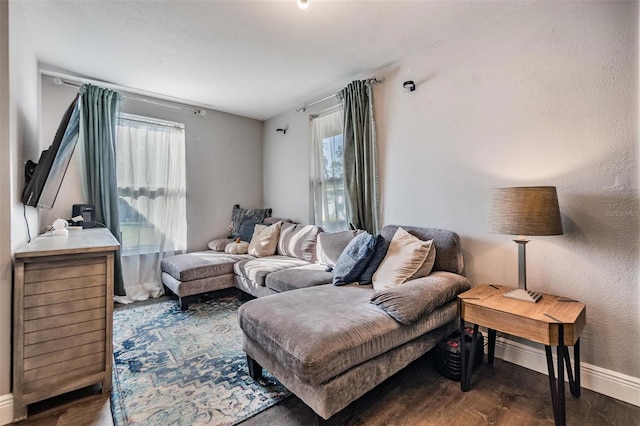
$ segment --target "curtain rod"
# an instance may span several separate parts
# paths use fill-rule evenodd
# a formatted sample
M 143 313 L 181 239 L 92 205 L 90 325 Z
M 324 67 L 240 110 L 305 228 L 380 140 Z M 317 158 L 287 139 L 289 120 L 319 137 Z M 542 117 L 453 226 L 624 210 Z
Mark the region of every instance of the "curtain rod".
M 202 109 L 191 108 L 173 105 L 171 104 L 140 97 L 131 96 L 130 94 L 121 94 L 124 98 L 170 108 L 191 112 L 202 116 L 206 116 L 206 111 Z M 53 77 L 54 84 L 59 85 L 64 85 L 76 87 L 81 87 L 84 83 L 81 81 L 76 81 L 45 73 L 45 74 Z M 114 85 L 98 82 L 90 82 L 86 84 L 109 86 L 115 87 Z M 115 88 L 115 90 L 120 90 L 124 89 L 126 92 L 126 88 L 118 89 L 120 88 Z
M 304 111 L 308 108 L 312 106 L 316 105 L 322 102 L 337 96 L 338 93 L 334 93 L 334 94 L 327 96 L 323 98 L 302 106 L 296 109 L 296 112 Z M 367 79 L 366 82 L 370 84 L 379 83 L 383 83 L 385 79 L 384 77 L 372 77 L 374 78 Z

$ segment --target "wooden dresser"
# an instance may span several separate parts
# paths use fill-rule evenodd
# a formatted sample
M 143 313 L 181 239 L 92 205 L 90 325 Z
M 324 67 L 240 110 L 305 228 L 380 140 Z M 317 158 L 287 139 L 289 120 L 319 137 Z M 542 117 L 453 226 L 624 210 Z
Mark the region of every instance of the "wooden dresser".
M 114 255 L 120 244 L 107 229 L 102 228 L 69 231 L 68 236 L 54 236 L 46 234 L 38 237 L 14 254 L 13 388 L 14 406 L 14 422 L 27 417 L 27 405 L 48 398 L 97 383 L 102 383 L 102 393 L 110 392 L 112 383 L 112 328 L 114 265 Z

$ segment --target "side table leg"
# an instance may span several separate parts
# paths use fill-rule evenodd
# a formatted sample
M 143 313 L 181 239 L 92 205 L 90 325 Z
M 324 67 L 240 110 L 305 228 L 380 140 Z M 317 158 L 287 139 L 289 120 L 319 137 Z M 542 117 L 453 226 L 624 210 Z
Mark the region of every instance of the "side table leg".
M 489 365 L 493 365 L 494 361 L 495 348 L 496 338 L 496 330 L 490 329 L 488 329 L 488 351 L 487 362 Z
M 566 423 L 565 396 L 564 367 L 564 358 L 566 350 L 566 347 L 564 343 L 564 328 L 563 324 L 558 324 L 558 336 L 559 344 L 557 348 L 558 386 L 557 385 L 558 393 L 557 397 L 559 409 L 558 410 L 559 418 L 556 419 L 556 425 L 560 426 L 564 426 Z
M 475 363 L 475 355 L 476 351 L 475 349 L 477 344 L 477 340 L 479 329 L 479 325 L 474 325 L 471 346 L 469 350 L 470 352 L 467 368 L 469 376 L 471 376 Z M 466 340 L 466 335 L 465 338 Z
M 580 379 L 580 351 L 579 338 L 574 345 L 574 368 L 572 371 L 568 348 L 565 345 L 564 351 L 564 355 L 566 366 L 569 384 L 571 393 L 574 397 L 579 398 L 581 394 Z
M 572 391 L 573 396 L 580 398 L 581 392 L 580 369 L 580 339 L 578 338 L 574 345 L 574 365 L 575 369 L 574 376 L 574 388 Z
M 464 393 L 469 390 L 470 375 L 468 371 L 466 352 L 465 326 L 465 321 L 461 316 L 459 320 L 460 331 L 459 329 L 460 343 L 461 369 L 461 375 L 460 379 L 461 383 L 461 389 Z
M 474 367 L 475 349 L 477 342 L 479 329 L 479 325 L 474 325 L 469 358 L 467 358 L 467 347 L 464 320 L 460 317 L 460 340 L 461 362 L 461 387 L 462 391 L 467 391 L 470 389 L 471 375 Z
M 551 346 L 545 345 L 546 358 L 547 362 L 548 372 L 548 377 L 549 381 L 552 400 L 552 405 L 553 409 L 554 419 L 557 424 L 558 414 L 558 406 L 556 397 L 558 392 L 557 389 L 557 383 L 555 377 L 555 373 L 553 363 L 553 358 Z

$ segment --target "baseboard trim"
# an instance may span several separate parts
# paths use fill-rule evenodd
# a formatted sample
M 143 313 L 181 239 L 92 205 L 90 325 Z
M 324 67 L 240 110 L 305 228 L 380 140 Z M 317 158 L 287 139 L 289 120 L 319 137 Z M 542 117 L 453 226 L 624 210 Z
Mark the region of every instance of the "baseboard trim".
M 5 425 L 9 424 L 13 422 L 13 394 L 7 394 L 5 395 L 0 395 L 0 425 Z
M 634 377 L 596 366 L 581 361 L 580 365 L 581 373 L 581 387 L 591 390 L 636 406 L 640 406 L 640 378 Z M 495 356 L 501 359 L 544 374 L 548 374 L 545 351 L 536 348 L 503 338 L 499 337 L 496 342 Z M 558 364 L 554 360 L 554 366 Z

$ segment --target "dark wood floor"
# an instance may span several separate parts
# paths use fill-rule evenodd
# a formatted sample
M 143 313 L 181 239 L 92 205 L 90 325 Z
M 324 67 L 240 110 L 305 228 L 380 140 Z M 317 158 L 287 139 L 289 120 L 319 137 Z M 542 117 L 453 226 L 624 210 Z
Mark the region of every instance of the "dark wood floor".
M 441 376 L 433 369 L 429 356 L 424 356 L 334 416 L 328 424 L 349 426 L 362 425 L 445 425 L 449 426 L 500 425 L 554 425 L 553 414 L 547 376 L 498 359 L 493 367 L 483 364 L 474 372 L 471 392 L 462 393 L 459 384 Z M 109 397 L 99 394 L 99 387 L 82 390 L 59 398 L 30 406 L 29 418 L 18 425 L 30 425 L 111 426 L 113 422 L 110 410 Z M 627 426 L 640 425 L 640 408 L 588 390 L 583 388 L 580 399 L 572 398 L 567 389 L 566 406 L 568 425 L 614 425 Z M 312 425 L 316 423 L 316 414 L 295 396 L 291 396 L 282 402 L 243 422 L 242 426 L 273 425 L 284 426 Z
M 458 383 L 442 377 L 432 368 L 429 360 L 423 357 L 333 417 L 328 424 L 349 426 L 362 425 L 468 425 L 554 425 L 547 376 L 497 359 L 493 368 L 483 364 L 473 375 L 473 390 L 462 394 Z M 75 400 L 68 402 L 61 400 L 60 405 L 46 408 L 43 412 L 31 414 L 28 420 L 18 423 L 20 425 L 38 425 L 109 426 L 113 424 L 108 396 L 94 394 L 96 390 L 86 389 L 84 395 L 78 391 Z M 591 391 L 584 389 L 579 400 L 567 395 L 567 425 L 616 425 L 625 426 L 640 425 L 640 408 Z M 273 425 L 315 425 L 316 415 L 294 395 L 275 406 L 243 422 L 242 426 Z

